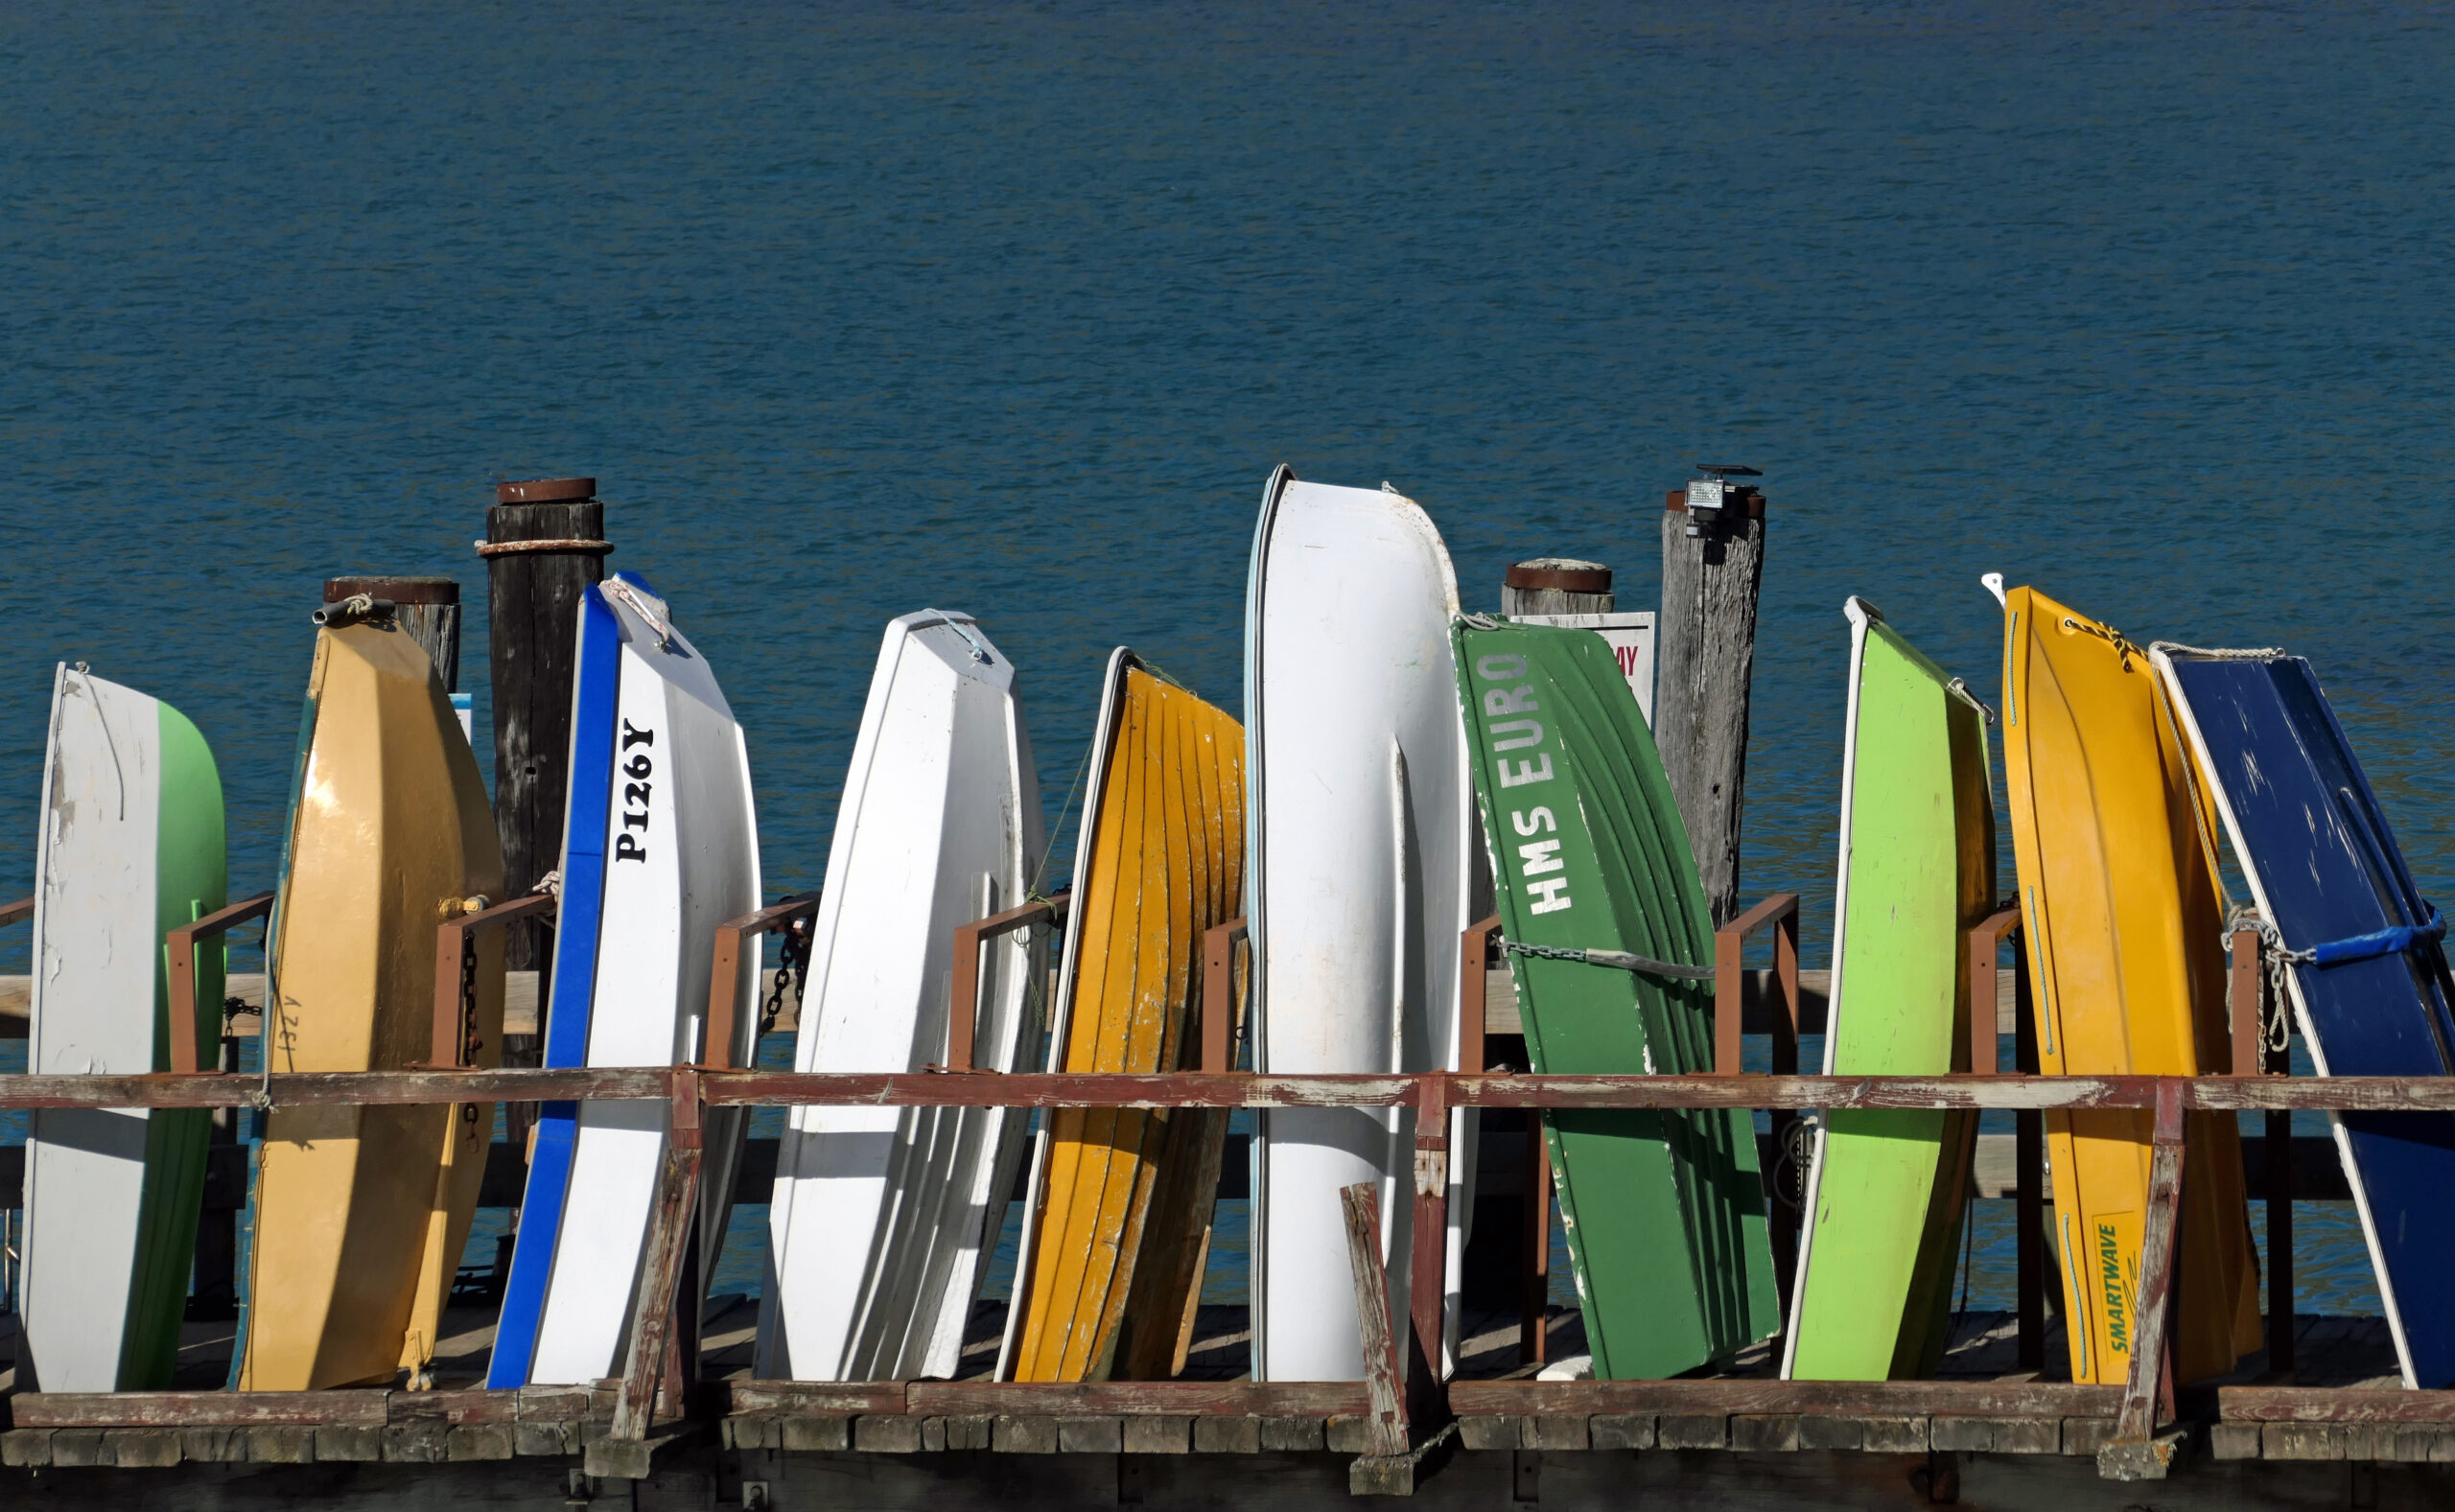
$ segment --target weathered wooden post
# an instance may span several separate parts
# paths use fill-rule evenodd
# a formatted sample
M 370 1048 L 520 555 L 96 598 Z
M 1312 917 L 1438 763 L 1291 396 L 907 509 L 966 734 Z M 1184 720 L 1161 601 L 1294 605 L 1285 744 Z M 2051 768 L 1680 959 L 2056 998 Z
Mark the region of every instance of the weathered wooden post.
M 603 577 L 603 511 L 593 477 L 502 482 L 488 516 L 487 539 L 477 547 L 488 570 L 489 640 L 497 779 L 493 804 L 504 853 L 506 895 L 525 894 L 558 864 L 566 792 L 575 629 L 580 596 Z M 514 970 L 544 965 L 541 927 L 522 922 L 507 931 L 507 965 Z
M 447 577 L 339 577 L 326 580 L 323 602 L 333 605 L 361 594 L 393 603 L 399 627 L 427 651 L 441 676 L 447 692 L 458 692 L 461 607 L 458 582 Z
M 1765 531 L 1765 498 L 1756 487 L 1730 483 L 1731 477 L 1758 477 L 1756 470 L 1733 465 L 1699 465 L 1702 477 L 1668 497 L 1662 528 L 1663 561 L 1654 732 L 1697 864 L 1716 927 L 1727 923 L 1737 911 L 1744 774 L 1755 629 Z
M 1502 596 L 1502 614 L 1510 619 L 1534 615 L 1604 614 L 1614 612 L 1613 570 L 1602 564 L 1567 558 L 1545 557 L 1512 564 L 1505 574 Z

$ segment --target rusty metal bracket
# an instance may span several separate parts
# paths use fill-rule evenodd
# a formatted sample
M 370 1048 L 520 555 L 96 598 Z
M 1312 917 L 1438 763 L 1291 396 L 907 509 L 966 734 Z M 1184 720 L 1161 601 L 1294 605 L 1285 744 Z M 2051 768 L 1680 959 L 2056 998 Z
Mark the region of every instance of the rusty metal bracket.
M 265 891 L 165 932 L 165 943 L 169 996 L 170 1072 L 196 1073 L 202 1071 L 197 1027 L 197 943 L 202 940 L 217 937 L 241 924 L 270 915 L 276 894 Z
M 1775 930 L 1775 977 L 1783 997 L 1785 1017 L 1775 1023 L 1772 1070 L 1776 1076 L 1796 1073 L 1800 1004 L 1798 947 L 1798 895 L 1786 893 L 1770 896 L 1715 933 L 1714 1074 L 1737 1077 L 1741 1072 L 1744 973 L 1742 957 L 1746 942 L 1755 934 L 1770 926 Z
M 464 1027 L 464 978 L 469 968 L 470 951 L 479 931 L 544 915 L 551 916 L 557 913 L 559 898 L 551 894 L 532 894 L 443 921 L 437 928 L 433 1003 L 430 1055 L 423 1068 L 436 1070 L 476 1069 L 471 1055 L 475 1048 Z
M 972 1070 L 978 1012 L 981 947 L 990 940 L 1038 924 L 1060 924 L 1066 919 L 1071 893 L 1060 893 L 1046 899 L 1034 901 L 957 927 L 954 932 L 946 1069 L 955 1071 Z
M 804 920 L 813 920 L 822 896 L 814 891 L 789 896 L 771 906 L 724 922 L 715 931 L 709 997 L 703 1020 L 705 1029 L 700 1063 L 710 1069 L 729 1069 L 736 1035 L 745 961 L 751 962 L 755 979 L 758 945 L 752 942 L 767 933 L 803 926 Z
M 1487 973 L 1492 963 L 1502 920 L 1494 914 L 1470 925 L 1461 934 L 1459 1053 L 1457 1070 L 1469 1073 L 1485 1070 L 1487 1028 Z
M 2021 937 L 2022 916 L 2018 906 L 2005 906 L 1973 926 L 1969 938 L 1969 977 L 1966 1071 L 1988 1076 L 1999 1072 L 1999 1026 L 1997 1017 L 1999 960 L 2000 946 Z
M 1248 920 L 1241 915 L 1205 931 L 1202 1008 L 1200 1070 L 1212 1073 L 1224 1073 L 1235 1070 L 1236 1048 L 1241 1036 L 1244 998 L 1237 990 L 1235 970 L 1237 946 L 1249 939 Z

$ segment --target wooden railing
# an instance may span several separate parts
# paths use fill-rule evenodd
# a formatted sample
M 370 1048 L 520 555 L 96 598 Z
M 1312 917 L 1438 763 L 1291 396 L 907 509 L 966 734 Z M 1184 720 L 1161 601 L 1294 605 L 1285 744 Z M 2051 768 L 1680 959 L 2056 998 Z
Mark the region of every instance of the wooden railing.
M 1467 1107 L 1536 1110 L 1656 1108 L 2005 1110 L 2032 1120 L 2048 1110 L 2139 1109 L 2154 1113 L 2152 1176 L 2143 1238 L 2135 1349 L 2100 1469 L 2116 1476 L 2160 1475 L 2175 1445 L 2176 1397 L 2169 1352 L 2176 1227 L 2185 1180 L 2185 1112 L 2259 1112 L 2282 1119 L 2295 1110 L 2455 1112 L 2455 1078 L 2282 1078 L 2241 1065 L 2225 1077 L 1996 1075 L 1994 1035 L 1970 1028 L 1971 1071 L 1930 1076 L 1815 1076 L 1783 1070 L 1744 1076 L 1726 1063 L 1697 1075 L 1542 1075 L 1475 1070 L 1387 1075 L 1271 1075 L 1230 1071 L 1231 971 L 1241 920 L 1212 930 L 1199 1070 L 1146 1074 L 1001 1073 L 963 1068 L 894 1073 L 799 1074 L 712 1065 L 581 1069 L 416 1069 L 335 1073 L 0 1076 L 0 1108 L 224 1107 L 249 1104 L 261 1090 L 274 1106 L 446 1104 L 495 1101 L 666 1101 L 671 1128 L 610 1439 L 591 1459 L 607 1474 L 645 1475 L 651 1426 L 685 1413 L 690 1361 L 676 1361 L 667 1346 L 696 1206 L 705 1106 L 1412 1107 L 1415 1114 L 1412 1316 L 1365 1321 L 1377 1475 L 1399 1476 L 1439 1432 L 1457 1404 L 1438 1366 L 1443 1320 L 1449 1110 Z M 1790 1403 L 1769 1410 L 1810 1411 L 1835 1401 L 1958 1403 L 1961 1410 L 2101 1411 L 2113 1387 L 2033 1383 L 1808 1383 L 1686 1381 L 1667 1383 L 1456 1383 L 1461 1394 L 1538 1386 L 1544 1402 L 1652 1397 Z M 230 1399 L 224 1393 L 145 1393 L 150 1421 L 218 1420 Z M 26 1400 L 26 1408 L 47 1424 L 72 1423 L 81 1412 L 115 1423 L 136 1408 L 125 1398 Z M 1469 1067 L 1485 1054 L 1480 970 L 1465 971 L 1460 1046 Z M 1737 948 L 1718 952 L 1718 1049 L 1737 1037 Z M 751 936 L 806 913 L 806 898 L 728 924 L 737 973 Z M 963 928 L 975 971 L 979 943 L 1003 929 L 1054 920 L 1058 909 L 1038 905 Z M 1972 981 L 1993 972 L 1995 946 L 2014 933 L 2016 916 L 1999 912 L 1976 931 Z M 2455 1422 L 2455 1393 L 2407 1393 L 2402 1419 Z M 1217 1383 L 1132 1383 L 1142 1410 L 1165 1410 L 1173 1387 L 1217 1395 Z M 1021 1401 L 1047 1386 L 957 1382 L 966 1402 Z M 1461 966 L 1489 961 L 1494 921 L 1484 920 L 1461 941 Z M 1794 900 L 1777 899 L 1734 925 L 1795 924 Z M 1369 1191 L 1346 1196 L 1355 1233 L 1380 1232 Z M 2333 1421 L 2326 1391 L 2310 1391 L 2290 1406 L 2300 1421 Z M 1795 946 L 1785 934 L 1778 965 L 1795 1015 Z M 2289 1280 L 2271 1318 L 2273 1341 L 2290 1339 Z M 258 901 L 179 929 L 187 945 Z M 2345 1397 L 2344 1420 L 2375 1418 L 2377 1404 Z M 444 924 L 460 933 L 502 918 L 500 909 Z M 2037 1179 L 2024 1125 L 2022 1183 Z M 1399 1354 L 1411 1357 L 1403 1391 L 1395 1378 Z

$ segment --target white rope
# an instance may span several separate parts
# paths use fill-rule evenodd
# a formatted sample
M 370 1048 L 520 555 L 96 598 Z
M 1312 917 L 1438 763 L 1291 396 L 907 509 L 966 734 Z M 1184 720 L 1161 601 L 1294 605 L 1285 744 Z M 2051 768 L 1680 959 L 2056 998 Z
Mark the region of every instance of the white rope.
M 2315 962 L 2315 951 L 2287 948 L 2279 928 L 2256 909 L 2247 905 L 2231 910 L 2223 935 L 2229 948 L 2232 936 L 2245 926 L 2256 931 L 2266 984 L 2266 1003 L 2262 1006 L 2261 1041 L 2268 1049 L 2281 1053 L 2289 1044 L 2289 972 L 2293 965 Z M 2229 1009 L 2231 992 L 2231 978 L 2229 974 Z
M 994 658 L 985 643 L 974 632 L 970 623 L 959 619 L 947 612 L 924 607 L 923 614 L 938 616 L 942 623 L 953 631 L 969 644 L 973 662 L 982 664 L 994 664 Z
M 637 592 L 626 582 L 618 577 L 606 580 L 601 586 L 608 593 L 620 597 L 659 635 L 660 649 L 669 652 L 674 649 L 677 637 L 673 629 L 655 612 L 648 607 L 644 595 Z
M 2175 641 L 2160 640 L 2152 643 L 2150 650 L 2155 653 L 2177 653 L 2197 658 L 2224 661 L 2260 661 L 2277 659 L 2288 655 L 2281 647 L 2245 648 L 2201 648 Z

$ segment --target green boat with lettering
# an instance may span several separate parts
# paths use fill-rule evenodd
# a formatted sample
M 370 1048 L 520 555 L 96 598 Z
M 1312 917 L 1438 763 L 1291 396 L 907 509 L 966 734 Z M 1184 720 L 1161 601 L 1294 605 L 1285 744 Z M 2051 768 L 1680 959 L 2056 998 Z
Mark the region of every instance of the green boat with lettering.
M 1463 620 L 1455 629 L 1455 653 L 1477 792 L 1531 1067 L 1547 1074 L 1679 1074 L 1712 1070 L 1711 923 L 1697 871 L 1651 734 L 1607 644 L 1589 630 Z M 1751 1113 L 1743 1110 L 1563 1109 L 1544 1113 L 1544 1131 L 1597 1379 L 1672 1377 L 1729 1357 L 1779 1329 L 1779 1299 Z

